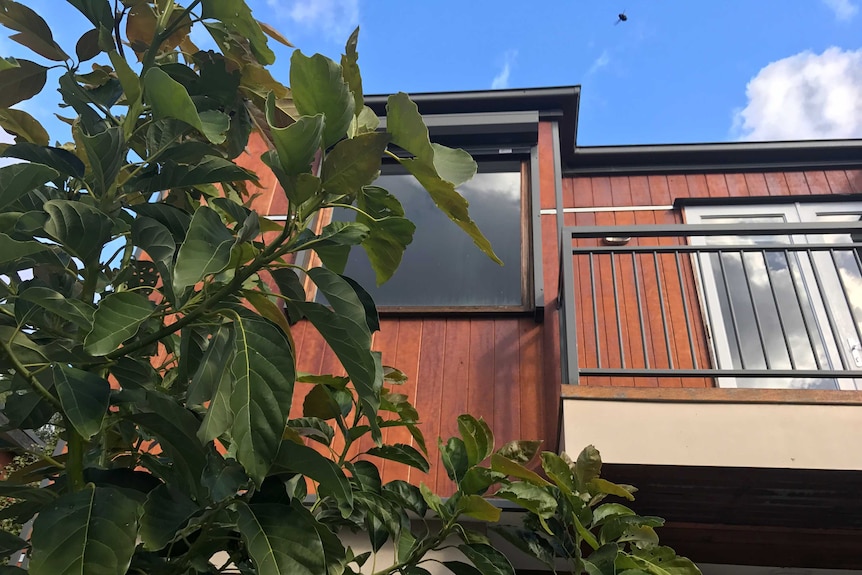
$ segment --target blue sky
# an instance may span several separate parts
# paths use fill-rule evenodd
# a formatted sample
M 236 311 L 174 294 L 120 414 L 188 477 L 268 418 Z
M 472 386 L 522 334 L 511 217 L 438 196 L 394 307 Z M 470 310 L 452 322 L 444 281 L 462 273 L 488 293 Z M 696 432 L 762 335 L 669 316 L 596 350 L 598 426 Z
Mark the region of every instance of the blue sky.
M 337 58 L 351 29 L 361 25 L 359 53 L 367 93 L 470 90 L 582 84 L 579 143 L 585 145 L 862 137 L 862 0 L 570 0 L 566 1 L 464 0 L 250 0 L 257 18 L 275 26 L 305 53 L 319 52 Z M 48 20 L 60 42 L 71 50 L 77 37 L 85 30 L 85 21 L 59 0 L 25 0 Z M 50 124 L 52 94 L 25 104 L 24 108 Z M 279 47 L 275 75 L 287 81 L 289 50 Z M 4 38 L 0 47 L 6 54 L 21 56 L 25 51 Z M 629 20 L 615 25 L 618 13 L 624 10 Z M 206 46 L 204 39 L 196 34 L 199 45 Z

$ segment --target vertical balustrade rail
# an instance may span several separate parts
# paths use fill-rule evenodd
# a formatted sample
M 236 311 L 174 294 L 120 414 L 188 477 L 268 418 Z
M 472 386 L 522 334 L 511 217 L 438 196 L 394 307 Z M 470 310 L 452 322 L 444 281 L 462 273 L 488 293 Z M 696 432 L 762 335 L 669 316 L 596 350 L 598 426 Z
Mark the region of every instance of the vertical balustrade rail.
M 572 384 L 674 386 L 715 384 L 754 387 L 806 387 L 847 388 L 842 379 L 862 382 L 862 222 L 826 223 L 691 224 L 564 228 L 560 272 L 561 356 L 564 382 Z

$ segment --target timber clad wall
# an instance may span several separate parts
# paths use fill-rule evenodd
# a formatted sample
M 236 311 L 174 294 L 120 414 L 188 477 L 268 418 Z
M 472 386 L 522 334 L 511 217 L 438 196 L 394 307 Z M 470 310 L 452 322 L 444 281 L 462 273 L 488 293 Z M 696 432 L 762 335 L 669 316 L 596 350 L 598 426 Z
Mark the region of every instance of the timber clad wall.
M 770 196 L 800 196 L 862 193 L 862 171 L 829 171 L 598 177 L 564 178 L 563 183 L 563 199 L 565 208 L 618 208 L 613 211 L 567 213 L 564 218 L 566 226 L 613 226 L 684 223 L 681 211 L 672 209 L 624 210 L 633 206 L 669 206 L 680 198 L 764 198 L 767 202 Z M 671 338 L 671 357 L 674 366 L 691 366 L 691 354 L 682 305 L 684 295 L 688 303 L 695 331 L 694 352 L 699 366 L 709 366 L 709 355 L 690 260 L 682 257 L 685 295 L 679 285 L 674 257 L 668 253 L 659 256 L 659 278 L 650 262 L 641 259 L 640 290 L 645 301 L 656 301 L 657 281 L 661 282 L 668 294 L 665 302 Z M 642 347 L 630 258 L 622 257 L 618 260 L 621 328 L 627 367 L 643 368 L 645 354 L 652 367 L 669 368 L 659 309 L 647 309 L 643 319 L 647 338 L 646 355 Z M 620 365 L 614 304 L 611 294 L 611 271 L 608 263 L 599 261 L 595 267 L 596 306 L 599 312 L 599 356 L 604 367 Z M 575 300 L 578 336 L 579 366 L 597 367 L 595 328 L 592 321 L 593 306 L 588 262 L 582 258 L 574 258 L 575 289 L 581 296 Z M 700 378 L 668 378 L 582 377 L 580 385 L 636 387 L 712 387 L 711 380 Z M 633 239 L 629 245 L 656 245 L 655 238 Z M 671 245 L 685 240 L 662 238 L 658 244 Z M 597 240 L 578 240 L 577 246 L 596 245 Z
M 465 412 L 484 417 L 497 435 L 498 445 L 513 439 L 544 439 L 546 449 L 556 450 L 559 433 L 561 368 L 557 300 L 559 265 L 558 223 L 568 226 L 599 226 L 683 223 L 679 210 L 623 210 L 565 213 L 561 223 L 553 212 L 541 216 L 542 262 L 544 285 L 544 322 L 538 323 L 522 314 L 464 315 L 454 312 L 424 317 L 388 315 L 381 320 L 381 331 L 374 335 L 374 348 L 383 353 L 383 363 L 401 369 L 410 379 L 398 392 L 405 393 L 419 410 L 432 464 L 438 461 L 436 438 L 457 434 L 456 416 Z M 668 206 L 681 197 L 715 198 L 862 194 L 862 171 L 815 171 L 811 172 L 672 175 L 562 178 L 563 208 Z M 659 278 L 666 291 L 674 366 L 691 362 L 691 353 L 680 306 L 682 295 L 675 268 L 662 259 L 658 278 L 655 272 L 644 274 L 639 283 L 643 294 L 656 293 Z M 300 372 L 344 374 L 336 357 L 313 328 L 301 321 L 293 330 Z M 611 290 L 608 267 L 597 266 L 596 300 L 599 316 L 599 339 L 603 366 L 613 365 L 618 351 L 613 303 L 602 290 Z M 639 334 L 639 321 L 635 305 L 635 287 L 629 280 L 620 281 L 621 320 L 629 366 L 642 367 L 644 352 Z M 271 216 L 285 215 L 286 201 L 273 176 L 256 160 L 264 150 L 261 140 L 251 142 L 247 163 L 263 177 L 253 207 Z M 557 211 L 551 123 L 539 123 L 539 173 L 541 210 Z M 582 377 L 581 385 L 669 388 L 712 386 L 708 379 Z M 405 479 L 414 483 L 423 482 L 444 495 L 453 489 L 441 465 L 434 465 L 430 476 L 388 460 L 382 465 L 386 480 Z M 652 367 L 668 367 L 660 316 L 649 310 L 643 322 L 648 333 L 646 355 Z M 708 366 L 708 355 L 691 268 L 685 269 L 685 294 L 696 326 L 694 348 L 699 366 Z M 579 364 L 596 368 L 595 329 L 591 320 L 578 324 Z M 578 292 L 589 294 L 589 266 L 575 262 L 575 281 Z M 403 430 L 385 430 L 387 442 L 413 443 L 412 437 Z M 591 317 L 592 300 L 582 296 L 576 303 L 577 318 Z M 623 279 L 631 260 L 617 262 Z M 302 405 L 294 405 L 294 416 L 300 416 Z

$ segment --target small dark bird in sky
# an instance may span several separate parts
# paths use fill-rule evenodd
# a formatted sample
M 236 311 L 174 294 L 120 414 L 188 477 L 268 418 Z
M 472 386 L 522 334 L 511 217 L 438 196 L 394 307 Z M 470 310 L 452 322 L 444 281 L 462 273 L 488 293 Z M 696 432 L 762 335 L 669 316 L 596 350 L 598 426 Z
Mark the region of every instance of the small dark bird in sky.
M 625 11 L 624 11 L 619 14 L 618 15 L 618 19 L 615 23 L 615 25 L 619 24 L 621 22 L 626 22 L 628 19 L 627 14 L 626 16 Z

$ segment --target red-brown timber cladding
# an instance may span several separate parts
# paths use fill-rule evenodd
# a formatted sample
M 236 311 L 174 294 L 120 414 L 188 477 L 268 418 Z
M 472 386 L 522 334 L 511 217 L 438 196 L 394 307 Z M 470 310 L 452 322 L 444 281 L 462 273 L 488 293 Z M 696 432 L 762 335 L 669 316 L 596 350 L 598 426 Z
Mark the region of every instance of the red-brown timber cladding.
M 528 317 L 499 315 L 484 317 L 435 316 L 385 317 L 374 337 L 374 348 L 383 353 L 383 363 L 401 369 L 410 380 L 398 391 L 407 395 L 420 413 L 432 468 L 428 474 L 388 461 L 382 464 L 383 480 L 406 479 L 413 483 L 424 482 L 439 493 L 447 495 L 454 490 L 439 461 L 436 437 L 457 434 L 456 417 L 463 412 L 484 417 L 496 434 L 498 446 L 513 439 L 543 439 L 546 450 L 557 448 L 560 395 L 559 325 L 556 307 L 559 264 L 557 229 L 554 214 L 541 217 L 542 261 L 544 275 L 545 319 L 541 324 Z M 817 172 L 675 176 L 585 177 L 563 179 L 563 207 L 670 205 L 675 198 L 692 196 L 717 197 L 756 195 L 794 195 L 862 192 L 862 171 L 848 172 Z M 320 335 L 304 321 L 292 327 L 300 372 L 344 374 L 343 369 Z M 286 204 L 283 193 L 267 168 L 258 159 L 264 149 L 262 142 L 254 138 L 240 163 L 258 172 L 262 183 L 253 205 L 263 213 L 283 216 Z M 678 211 L 637 211 L 565 214 L 565 225 L 607 225 L 677 223 L 683 221 Z M 553 146 L 550 123 L 539 126 L 539 173 L 541 209 L 552 209 L 556 207 L 553 165 Z M 664 378 L 648 380 L 593 378 L 581 383 L 601 386 L 706 387 L 709 382 Z M 580 361 L 595 355 L 593 325 L 578 326 Z M 674 354 L 681 360 L 691 354 L 684 330 L 672 326 Z M 614 346 L 616 335 L 601 334 L 600 343 L 604 365 L 618 353 Z M 664 343 L 647 339 L 647 354 L 652 365 L 662 366 Z M 404 430 L 390 429 L 385 432 L 386 441 L 416 444 Z M 624 307 L 624 330 L 639 330 L 637 312 Z M 613 315 L 613 301 L 602 296 L 602 285 L 597 285 L 598 308 Z M 629 357 L 644 356 L 639 337 L 635 337 L 626 352 Z M 660 318 L 650 314 L 644 321 L 651 333 L 660 334 Z M 657 289 L 655 276 L 641 278 L 640 289 L 649 292 Z M 575 267 L 575 282 L 589 282 L 588 270 Z M 587 297 L 578 302 L 578 318 L 593 305 Z M 695 351 L 706 361 L 705 343 L 699 341 Z M 689 302 L 696 304 L 693 284 L 686 286 Z M 622 285 L 628 300 L 632 300 L 634 285 Z M 672 277 L 662 278 L 664 289 L 673 289 Z M 301 414 L 300 399 L 293 407 L 293 417 Z M 682 300 L 678 282 L 672 301 Z M 298 386 L 298 398 L 303 397 L 306 386 Z M 371 446 L 366 440 L 358 447 L 363 450 Z M 610 270 L 599 269 L 602 278 Z
M 833 194 L 852 194 L 862 192 L 862 171 L 818 171 L 742 173 L 567 178 L 563 180 L 564 208 L 615 207 L 615 211 L 595 212 L 583 211 L 565 214 L 565 225 L 599 226 L 683 223 L 683 217 L 679 210 L 624 210 L 633 206 L 670 206 L 678 198 L 788 197 Z M 608 262 L 596 260 L 595 306 L 599 316 L 599 334 L 597 339 L 592 319 L 593 305 L 588 262 L 583 258 L 574 258 L 575 289 L 580 295 L 575 304 L 579 321 L 577 334 L 579 366 L 596 367 L 599 359 L 603 367 L 619 365 L 619 343 L 617 338 L 616 309 L 612 293 L 612 275 Z M 648 260 L 640 260 L 640 288 L 643 301 L 655 301 L 659 279 L 666 294 L 665 302 L 674 366 L 691 365 L 691 355 L 682 306 L 683 296 L 687 300 L 696 330 L 694 345 L 698 366 L 708 366 L 709 358 L 695 287 L 694 278 L 688 258 L 682 258 L 684 285 L 680 287 L 673 255 L 659 257 L 659 275 Z M 631 259 L 623 255 L 617 264 L 620 321 L 627 367 L 643 368 L 645 356 L 653 367 L 669 367 L 660 310 L 647 307 L 643 318 L 647 348 L 643 351 L 634 287 L 627 278 L 631 277 Z M 712 387 L 711 379 L 581 377 L 580 384 L 590 386 L 651 387 Z M 684 240 L 665 238 L 658 243 L 672 245 Z M 633 245 L 655 243 L 654 239 L 632 240 Z M 576 245 L 596 245 L 596 240 L 580 240 Z

